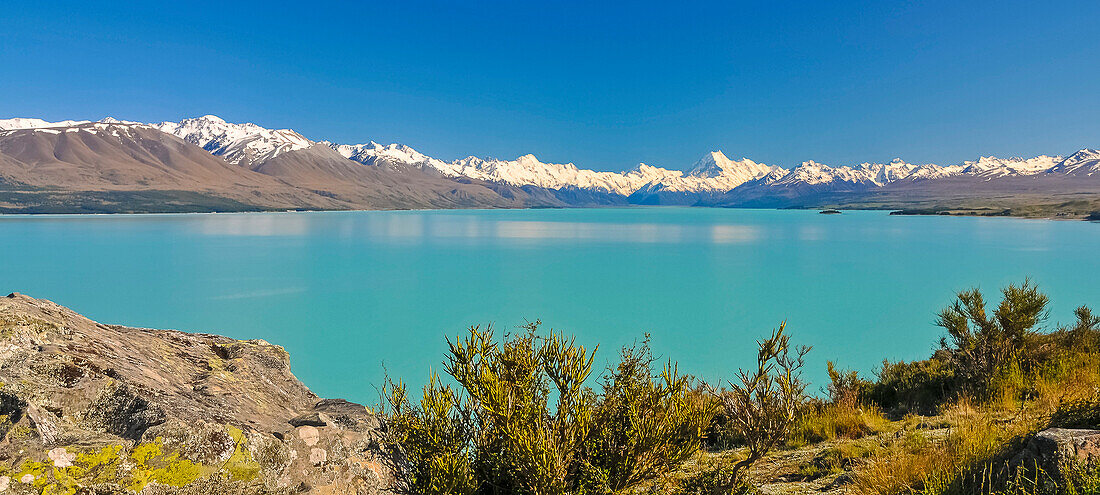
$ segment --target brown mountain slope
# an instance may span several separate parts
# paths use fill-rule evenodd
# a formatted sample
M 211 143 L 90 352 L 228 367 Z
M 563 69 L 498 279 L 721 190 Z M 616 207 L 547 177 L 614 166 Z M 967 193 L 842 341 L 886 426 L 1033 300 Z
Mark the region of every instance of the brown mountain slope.
M 145 125 L 90 123 L 70 127 L 0 131 L 0 212 L 136 212 L 237 211 L 283 209 L 366 209 L 492 207 L 526 207 L 529 197 L 519 189 L 502 191 L 487 184 L 449 179 L 435 173 L 413 169 L 399 170 L 363 165 L 344 158 L 328 147 L 319 145 L 286 153 L 248 168 L 234 165 L 176 137 Z
M 226 205 L 233 209 L 345 208 L 353 205 L 297 187 L 279 179 L 233 166 L 195 146 L 155 129 L 133 125 L 95 123 L 66 128 L 0 131 L 0 179 L 5 183 L 8 194 L 2 200 L 17 207 L 21 202 L 32 207 L 37 203 L 79 206 L 80 202 L 97 198 L 109 205 L 112 197 L 127 198 L 139 193 L 149 198 L 148 203 L 137 210 L 157 211 L 155 198 L 162 196 L 165 203 L 182 200 L 193 203 L 200 212 L 207 206 Z M 119 211 L 131 211 L 119 203 Z M 172 207 L 160 211 L 176 211 Z
M 531 202 L 528 196 L 517 189 L 505 195 L 478 181 L 457 181 L 433 172 L 410 167 L 404 168 L 365 165 L 345 158 L 329 147 L 317 143 L 309 148 L 282 153 L 261 163 L 251 165 L 253 170 L 320 193 L 342 199 L 365 208 L 438 208 L 483 207 L 510 208 L 527 206 Z

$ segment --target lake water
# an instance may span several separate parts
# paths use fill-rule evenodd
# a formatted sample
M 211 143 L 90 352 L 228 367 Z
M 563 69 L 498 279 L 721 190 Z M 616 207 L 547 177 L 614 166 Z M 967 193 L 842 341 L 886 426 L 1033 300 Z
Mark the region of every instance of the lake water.
M 0 289 L 50 299 L 102 322 L 219 333 L 237 338 L 262 338 L 289 349 L 294 373 L 320 395 L 375 403 L 384 363 L 391 375 L 422 384 L 430 368 L 439 371 L 447 335 L 457 335 L 468 325 L 493 322 L 502 330 L 539 317 L 545 325 L 577 335 L 582 344 L 601 344 L 596 363 L 607 365 L 620 347 L 650 332 L 656 355 L 678 361 L 682 370 L 714 381 L 753 361 L 756 340 L 785 319 L 794 341 L 813 346 L 807 370 L 813 392 L 821 389 L 826 359 L 867 372 L 883 360 L 926 358 L 941 334 L 933 319 L 956 290 L 978 285 L 990 292 L 1030 275 L 1053 299 L 1051 323 L 1069 321 L 1077 304 L 1100 306 L 1100 224 L 993 218 L 901 217 L 870 211 L 821 216 L 818 212 L 687 208 L 630 208 L 623 209 L 355 212 L 109 216 L 0 216 Z

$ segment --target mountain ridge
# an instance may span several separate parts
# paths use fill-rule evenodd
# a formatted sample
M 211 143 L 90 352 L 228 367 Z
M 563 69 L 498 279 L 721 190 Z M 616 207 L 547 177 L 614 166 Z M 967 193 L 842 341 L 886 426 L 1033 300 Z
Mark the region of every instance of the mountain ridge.
M 547 207 L 637 204 L 751 207 L 811 207 L 824 205 L 821 198 L 828 197 L 857 206 L 866 196 L 893 197 L 878 207 L 906 206 L 907 191 L 927 191 L 942 183 L 947 190 L 961 183 L 991 183 L 974 189 L 1011 194 L 1013 188 L 1040 189 L 1055 197 L 1070 183 L 1054 177 L 1071 177 L 1072 189 L 1088 194 L 1100 193 L 1100 152 L 1087 147 L 1065 156 L 1041 155 L 1033 158 L 984 156 L 952 165 L 916 165 L 898 158 L 886 163 L 831 166 L 810 159 L 790 168 L 756 162 L 748 158 L 732 160 L 719 150 L 709 152 L 685 170 L 669 169 L 642 163 L 621 172 L 596 171 L 579 167 L 573 163 L 547 163 L 528 153 L 513 160 L 471 157 L 448 161 L 429 156 L 405 144 L 368 142 L 357 145 L 312 140 L 291 129 L 270 129 L 251 123 L 233 124 L 212 114 L 176 122 L 142 123 L 106 118 L 96 122 L 71 120 L 52 122 L 29 117 L 0 120 L 0 141 L 16 133 L 57 134 L 122 126 L 167 134 L 199 148 L 231 165 L 277 179 L 287 185 L 328 199 L 298 199 L 306 208 L 380 208 Z M 17 174 L 0 173 L 7 182 L 21 182 Z M 286 202 L 266 202 L 262 207 L 282 207 Z M 104 168 L 111 169 L 112 159 L 98 160 Z M 93 183 L 103 178 L 87 173 Z M 20 167 L 8 164 L 0 172 Z M 58 185 L 39 181 L 36 186 Z

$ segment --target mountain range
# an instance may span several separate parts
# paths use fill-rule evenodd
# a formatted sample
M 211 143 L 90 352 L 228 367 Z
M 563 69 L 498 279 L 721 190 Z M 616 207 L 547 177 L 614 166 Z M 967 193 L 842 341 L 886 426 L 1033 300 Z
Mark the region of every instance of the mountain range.
M 951 165 L 913 164 L 897 159 L 887 163 L 864 163 L 852 166 L 830 166 L 810 160 L 789 169 L 744 158 L 734 161 L 719 151 L 709 152 L 685 171 L 640 164 L 623 172 L 594 171 L 571 164 L 544 163 L 531 154 L 511 160 L 471 157 L 447 161 L 428 156 L 402 144 L 340 144 L 310 139 L 291 129 L 269 129 L 251 123 L 237 124 L 209 115 L 175 122 L 145 123 L 116 120 L 50 122 L 31 118 L 0 119 L 0 212 L 111 212 L 236 211 L 294 209 L 497 208 L 621 205 L 682 205 L 786 208 L 835 207 L 904 209 L 919 212 L 951 212 L 1079 217 L 1100 209 L 1100 151 L 1085 148 L 1065 156 L 1040 156 L 1026 159 L 986 157 Z

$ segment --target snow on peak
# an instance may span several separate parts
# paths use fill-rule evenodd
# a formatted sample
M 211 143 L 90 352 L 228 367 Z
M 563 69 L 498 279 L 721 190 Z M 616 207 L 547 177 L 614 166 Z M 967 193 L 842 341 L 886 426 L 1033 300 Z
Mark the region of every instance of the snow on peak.
M 205 149 L 231 163 L 243 165 L 263 162 L 285 152 L 308 148 L 314 143 L 293 130 L 287 129 L 276 130 L 264 128 L 252 123 L 236 124 L 228 122 L 214 115 L 207 115 L 202 117 L 186 119 L 179 122 L 164 122 L 157 125 L 159 129 Z
M 49 122 L 42 119 L 32 118 L 13 118 L 9 119 L 0 119 L 0 130 L 34 129 L 45 128 L 70 127 L 77 125 L 88 123 L 89 121 L 66 120 L 55 122 Z
M 1063 160 L 1060 156 L 1042 155 L 1028 159 L 1017 157 L 1003 159 L 992 156 L 984 156 L 975 161 L 964 161 L 962 165 L 964 174 L 979 176 L 988 178 L 1018 175 L 1030 175 L 1042 172 L 1050 169 Z
M 720 151 L 713 151 L 703 156 L 689 171 L 687 175 L 693 177 L 710 178 L 725 177 L 734 177 L 739 179 L 743 182 L 766 174 L 771 171 L 771 167 L 757 163 L 747 158 L 735 161 L 730 159 Z
M 430 168 L 441 169 L 446 168 L 446 164 L 440 160 L 425 155 L 408 146 L 401 144 L 382 145 L 373 141 L 363 144 L 345 145 L 326 143 L 341 155 L 352 160 L 368 165 L 374 165 L 382 161 L 386 162 L 392 165 L 410 165 L 419 168 Z
M 691 192 L 726 192 L 746 182 L 765 176 L 778 168 L 755 162 L 747 158 L 739 160 L 731 160 L 722 151 L 713 151 L 706 154 L 685 173 L 660 169 L 666 172 L 654 174 L 653 181 L 645 186 L 646 191 Z
M 880 186 L 912 176 L 913 172 L 921 168 L 899 159 L 895 159 L 886 164 L 876 163 L 864 163 L 854 166 L 842 166 L 834 167 L 811 160 L 805 161 L 785 176 L 773 181 L 773 183 L 788 186 L 798 184 L 816 185 L 834 183 L 845 183 L 853 185 L 872 186 Z
M 896 157 L 887 163 L 863 163 L 853 166 L 830 166 L 809 159 L 790 170 L 760 163 L 747 158 L 732 160 L 719 150 L 708 152 L 685 172 L 641 163 L 625 172 L 596 171 L 577 167 L 574 163 L 544 163 L 532 154 L 522 155 L 513 160 L 470 157 L 447 162 L 424 154 L 404 144 L 381 144 L 374 141 L 352 145 L 324 142 L 316 143 L 289 129 L 268 129 L 252 123 L 230 123 L 214 114 L 175 122 L 144 124 L 107 117 L 95 122 L 69 120 L 54 122 L 31 118 L 0 119 L 0 131 L 31 129 L 51 133 L 86 131 L 119 133 L 122 126 L 150 126 L 195 144 L 235 164 L 252 166 L 289 151 L 304 149 L 318 143 L 330 147 L 343 157 L 368 165 L 430 169 L 450 177 L 463 177 L 518 186 L 534 186 L 553 189 L 572 187 L 628 196 L 641 190 L 692 193 L 726 192 L 743 184 L 779 186 L 835 184 L 839 186 L 878 187 L 901 180 L 930 180 L 962 175 L 990 179 L 998 177 L 1032 175 L 1044 172 L 1081 175 L 1100 173 L 1100 150 L 1083 149 L 1066 158 L 1044 155 L 1028 159 L 985 156 L 955 165 L 914 165 Z
M 1086 148 L 1078 151 L 1063 160 L 1057 165 L 1049 170 L 1053 173 L 1080 174 L 1091 176 L 1100 172 L 1100 150 L 1090 149 Z

